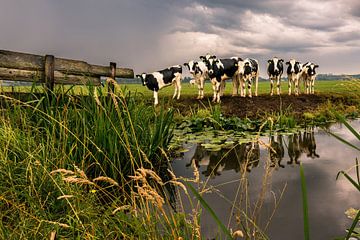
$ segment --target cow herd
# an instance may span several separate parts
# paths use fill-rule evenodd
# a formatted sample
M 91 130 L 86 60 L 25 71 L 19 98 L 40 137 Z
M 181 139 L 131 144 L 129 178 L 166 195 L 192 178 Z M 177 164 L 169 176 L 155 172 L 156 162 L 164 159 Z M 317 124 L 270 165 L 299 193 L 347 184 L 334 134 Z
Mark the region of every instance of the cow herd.
M 240 87 L 240 97 L 252 97 L 252 84 L 255 84 L 254 96 L 258 96 L 259 63 L 257 60 L 250 58 L 243 59 L 239 57 L 225 58 L 220 59 L 213 55 L 208 54 L 204 56 L 201 56 L 199 61 L 192 60 L 184 64 L 193 76 L 193 81 L 198 87 L 198 99 L 204 98 L 204 88 L 205 80 L 209 79 L 212 85 L 213 91 L 213 102 L 220 102 L 220 97 L 223 95 L 225 87 L 225 80 L 232 79 L 233 87 L 232 92 L 232 96 L 238 96 Z M 176 65 L 165 69 L 151 73 L 144 73 L 135 76 L 141 79 L 143 85 L 154 92 L 155 105 L 158 105 L 158 91 L 166 86 L 175 85 L 174 98 L 180 99 L 182 72 L 182 65 Z M 292 95 L 292 87 L 294 90 L 294 95 L 300 95 L 300 80 L 304 83 L 306 94 L 314 94 L 314 85 L 316 74 L 316 70 L 319 66 L 311 62 L 302 64 L 294 59 L 290 59 L 286 64 L 287 65 L 288 87 L 288 94 Z M 267 71 L 270 82 L 270 95 L 274 95 L 274 82 L 276 82 L 277 95 L 281 95 L 281 78 L 284 71 L 284 60 L 274 57 L 267 62 Z

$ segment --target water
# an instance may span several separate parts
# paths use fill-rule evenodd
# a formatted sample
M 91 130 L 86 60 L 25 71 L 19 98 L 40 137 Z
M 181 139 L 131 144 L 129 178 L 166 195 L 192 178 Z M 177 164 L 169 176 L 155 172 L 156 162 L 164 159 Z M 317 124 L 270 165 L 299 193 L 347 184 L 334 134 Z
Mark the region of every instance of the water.
M 238 214 L 245 206 L 244 201 L 240 202 L 241 196 L 249 196 L 249 215 L 254 212 L 255 204 L 258 203 L 259 208 L 257 222 L 260 228 L 264 229 L 269 219 L 271 219 L 265 234 L 271 239 L 304 239 L 303 228 L 302 195 L 298 162 L 303 164 L 306 179 L 309 209 L 310 235 L 311 239 L 332 239 L 346 234 L 345 229 L 351 226 L 351 220 L 343 213 L 350 208 L 360 208 L 360 193 L 343 176 L 336 180 L 337 173 L 341 170 L 347 170 L 355 165 L 355 158 L 360 159 L 360 153 L 345 145 L 321 129 L 302 131 L 295 135 L 283 136 L 276 136 L 272 139 L 265 137 L 259 138 L 265 143 L 269 143 L 277 153 L 269 153 L 269 148 L 252 143 L 239 145 L 236 149 L 214 152 L 209 152 L 200 145 L 195 143 L 185 143 L 184 147 L 190 150 L 172 163 L 176 175 L 189 178 L 193 177 L 192 162 L 199 167 L 201 181 L 208 181 L 207 186 L 213 186 L 219 191 L 204 194 L 204 198 L 217 214 L 224 224 L 235 230 L 239 229 L 237 216 L 243 216 L 239 219 L 244 222 L 244 215 Z M 220 230 L 209 214 L 204 210 L 201 216 L 201 225 L 203 237 L 208 238 L 216 237 Z M 359 143 L 347 129 L 339 124 L 335 124 L 329 130 L 348 140 L 358 147 Z M 186 197 L 181 196 L 186 211 L 191 212 Z M 352 126 L 359 131 L 360 127 L 360 121 L 352 121 Z M 248 182 L 240 181 L 241 176 L 247 176 Z M 273 215 L 275 202 L 279 202 L 278 207 Z M 259 197 L 264 188 L 263 198 Z M 244 194 L 246 187 L 249 194 Z M 264 176 L 268 176 L 264 184 Z M 351 176 L 356 176 L 353 170 Z M 244 165 L 247 158 L 248 164 Z

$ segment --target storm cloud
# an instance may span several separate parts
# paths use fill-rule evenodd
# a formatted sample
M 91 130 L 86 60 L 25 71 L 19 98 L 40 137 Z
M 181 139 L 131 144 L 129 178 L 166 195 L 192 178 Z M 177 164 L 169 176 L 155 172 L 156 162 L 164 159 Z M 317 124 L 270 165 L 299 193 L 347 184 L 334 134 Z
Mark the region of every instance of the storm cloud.
M 0 11 L 0 49 L 4 49 L 41 54 L 52 54 L 66 58 L 83 59 L 95 64 L 107 64 L 111 61 L 115 61 L 121 66 L 131 67 L 137 72 L 157 70 L 175 64 L 181 63 L 207 53 L 212 53 L 222 57 L 238 56 L 243 57 L 254 57 L 260 59 L 261 75 L 265 75 L 265 61 L 273 56 L 277 56 L 287 59 L 292 57 L 304 61 L 314 61 L 320 65 L 319 72 L 330 73 L 360 73 L 360 3 L 355 0 L 301 0 L 297 1 L 275 0 L 266 1 L 260 0 L 247 1 L 243 0 L 200 0 L 196 1 L 188 0 L 177 1 L 173 0 L 106 0 L 102 1 L 92 0 L 36 0 L 32 1 L 22 0 L 2 0 Z

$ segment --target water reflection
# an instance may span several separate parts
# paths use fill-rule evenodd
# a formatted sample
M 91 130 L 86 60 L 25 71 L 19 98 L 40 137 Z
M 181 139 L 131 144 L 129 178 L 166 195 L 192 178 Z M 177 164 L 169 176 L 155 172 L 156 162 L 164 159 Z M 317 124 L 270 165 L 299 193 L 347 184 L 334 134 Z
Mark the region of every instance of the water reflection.
M 232 148 L 224 149 L 220 151 L 212 151 L 203 146 L 199 143 L 195 146 L 196 150 L 185 167 L 190 167 L 193 163 L 199 168 L 206 168 L 201 173 L 206 177 L 211 177 L 213 178 L 221 175 L 223 171 L 232 170 L 236 172 L 243 170 L 250 172 L 251 170 L 259 165 L 260 157 L 260 148 L 259 143 L 255 141 L 250 142 L 235 144 Z M 316 145 L 314 128 L 309 128 L 287 136 L 284 136 L 280 134 L 273 135 L 269 137 L 268 142 L 267 153 L 270 160 L 270 167 L 277 169 L 284 168 L 286 164 L 290 165 L 299 164 L 299 160 L 303 153 L 306 157 L 314 159 L 320 157 L 316 150 Z M 287 149 L 288 160 L 285 164 L 283 160 Z
M 349 182 L 345 179 L 336 180 L 337 171 L 353 168 L 356 156 L 359 158 L 359 153 L 330 136 L 319 128 L 308 128 L 291 134 L 287 133 L 285 135 L 277 134 L 271 137 L 261 137 L 259 142 L 238 143 L 233 137 L 228 137 L 227 142 L 234 141 L 232 148 L 223 142 L 219 143 L 228 148 L 220 151 L 211 151 L 206 148 L 209 144 L 188 143 L 184 145 L 189 150 L 177 161 L 172 162 L 176 176 L 193 177 L 193 169 L 189 166 L 193 164 L 197 165 L 202 175 L 201 181 L 206 179 L 206 187 L 213 186 L 217 190 L 202 195 L 208 204 L 212 207 L 222 222 L 227 223 L 233 229 L 239 229 L 239 222 L 234 213 L 234 208 L 244 211 L 252 216 L 261 216 L 257 220 L 258 227 L 270 226 L 265 230 L 270 239 L 285 239 L 287 235 L 294 239 L 303 239 L 303 229 L 299 224 L 299 216 L 302 216 L 302 205 L 301 182 L 299 174 L 298 164 L 303 163 L 307 183 L 310 225 L 311 229 L 323 229 L 319 231 L 311 231 L 311 239 L 331 239 L 344 235 L 344 231 L 352 222 L 343 214 L 349 207 L 359 207 L 359 194 Z M 218 233 L 218 227 L 211 217 L 205 210 L 202 214 L 201 228 L 204 238 L 214 238 Z M 358 144 L 357 139 L 350 133 L 339 125 L 333 125 L 330 130 L 354 144 Z M 352 123 L 356 130 L 360 130 L 360 120 Z M 272 211 L 277 203 L 280 203 L 273 216 Z M 184 206 L 191 214 L 192 208 Z M 286 189 L 280 198 L 281 193 L 286 184 Z M 246 203 L 244 208 L 241 199 Z M 180 196 L 184 202 L 186 197 Z M 267 222 L 271 217 L 271 223 Z M 253 209 L 246 208 L 255 206 Z M 330 229 L 328 224 L 332 224 Z M 280 171 L 271 171 L 276 169 Z
M 271 162 L 270 167 L 274 167 L 276 168 L 280 167 L 283 168 L 285 167 L 281 162 L 284 156 L 283 135 L 277 135 L 275 139 L 275 136 L 271 136 L 269 142 L 270 147 L 268 148 L 270 160 Z
M 237 144 L 230 149 L 226 149 L 222 151 L 209 151 L 204 147 L 199 144 L 197 145 L 196 150 L 190 162 L 185 165 L 189 167 L 194 163 L 198 168 L 202 166 L 207 168 L 201 173 L 207 177 L 212 177 L 219 176 L 224 171 L 231 170 L 235 170 L 235 173 L 245 169 L 246 171 L 250 172 L 252 168 L 257 167 L 259 163 L 260 155 L 260 150 L 259 143 L 255 142 L 250 142 L 246 143 Z

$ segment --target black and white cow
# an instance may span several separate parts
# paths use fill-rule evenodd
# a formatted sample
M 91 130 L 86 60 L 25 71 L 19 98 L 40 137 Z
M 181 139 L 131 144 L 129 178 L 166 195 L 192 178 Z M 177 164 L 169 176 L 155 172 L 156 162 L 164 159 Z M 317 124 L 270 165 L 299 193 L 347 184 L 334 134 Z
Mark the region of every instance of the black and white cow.
M 220 102 L 220 98 L 223 94 L 224 89 L 225 85 L 225 80 L 230 78 L 233 80 L 233 84 L 237 82 L 238 82 L 238 61 L 235 59 L 218 59 L 214 56 L 209 57 L 211 58 L 205 59 L 202 58 L 208 68 L 208 74 L 212 84 L 214 93 L 213 100 L 213 102 Z M 233 91 L 233 95 L 236 95 L 236 90 L 234 87 Z
M 302 70 L 302 64 L 294 59 L 290 59 L 287 63 L 286 61 L 286 65 L 288 65 L 287 69 L 288 81 L 288 94 L 291 95 L 292 89 L 292 85 L 294 85 L 294 92 L 297 97 L 300 93 L 300 91 L 299 82 Z
M 174 99 L 177 95 L 177 99 L 181 98 L 180 97 L 181 86 L 182 74 L 182 69 L 181 65 L 176 65 L 165 69 L 148 74 L 144 73 L 140 74 L 142 75 L 136 75 L 136 77 L 141 78 L 143 85 L 154 92 L 154 97 L 155 101 L 154 104 L 157 105 L 158 103 L 158 91 L 163 88 L 167 86 L 169 86 L 173 84 L 175 85 L 175 91 L 173 97 Z
M 257 60 L 249 58 L 247 58 L 244 60 L 240 59 L 242 58 L 237 58 L 238 60 L 238 71 L 241 94 L 242 97 L 246 97 L 246 84 L 247 82 L 248 86 L 249 97 L 252 97 L 252 84 L 254 78 L 255 80 L 255 96 L 259 95 L 258 94 L 258 87 L 259 69 L 259 65 Z
M 204 97 L 204 85 L 205 81 L 208 77 L 208 69 L 206 65 L 203 61 L 199 61 L 199 62 L 191 60 L 187 63 L 184 63 L 184 66 L 187 66 L 189 70 L 189 72 L 193 75 L 194 79 L 194 82 L 197 84 L 198 88 L 198 95 L 197 99 L 203 99 Z
M 280 95 L 281 93 L 281 77 L 283 73 L 283 64 L 284 60 L 283 59 L 279 59 L 276 57 L 271 58 L 273 59 L 268 60 L 267 72 L 268 72 L 269 77 L 271 85 L 271 91 L 270 93 L 272 97 L 273 93 L 273 90 L 274 80 L 276 80 L 277 86 L 277 94 Z
M 314 70 L 320 66 L 311 62 L 308 62 L 302 65 L 301 79 L 305 82 L 304 83 L 306 90 L 306 94 L 314 94 L 314 87 L 316 75 L 316 70 Z

